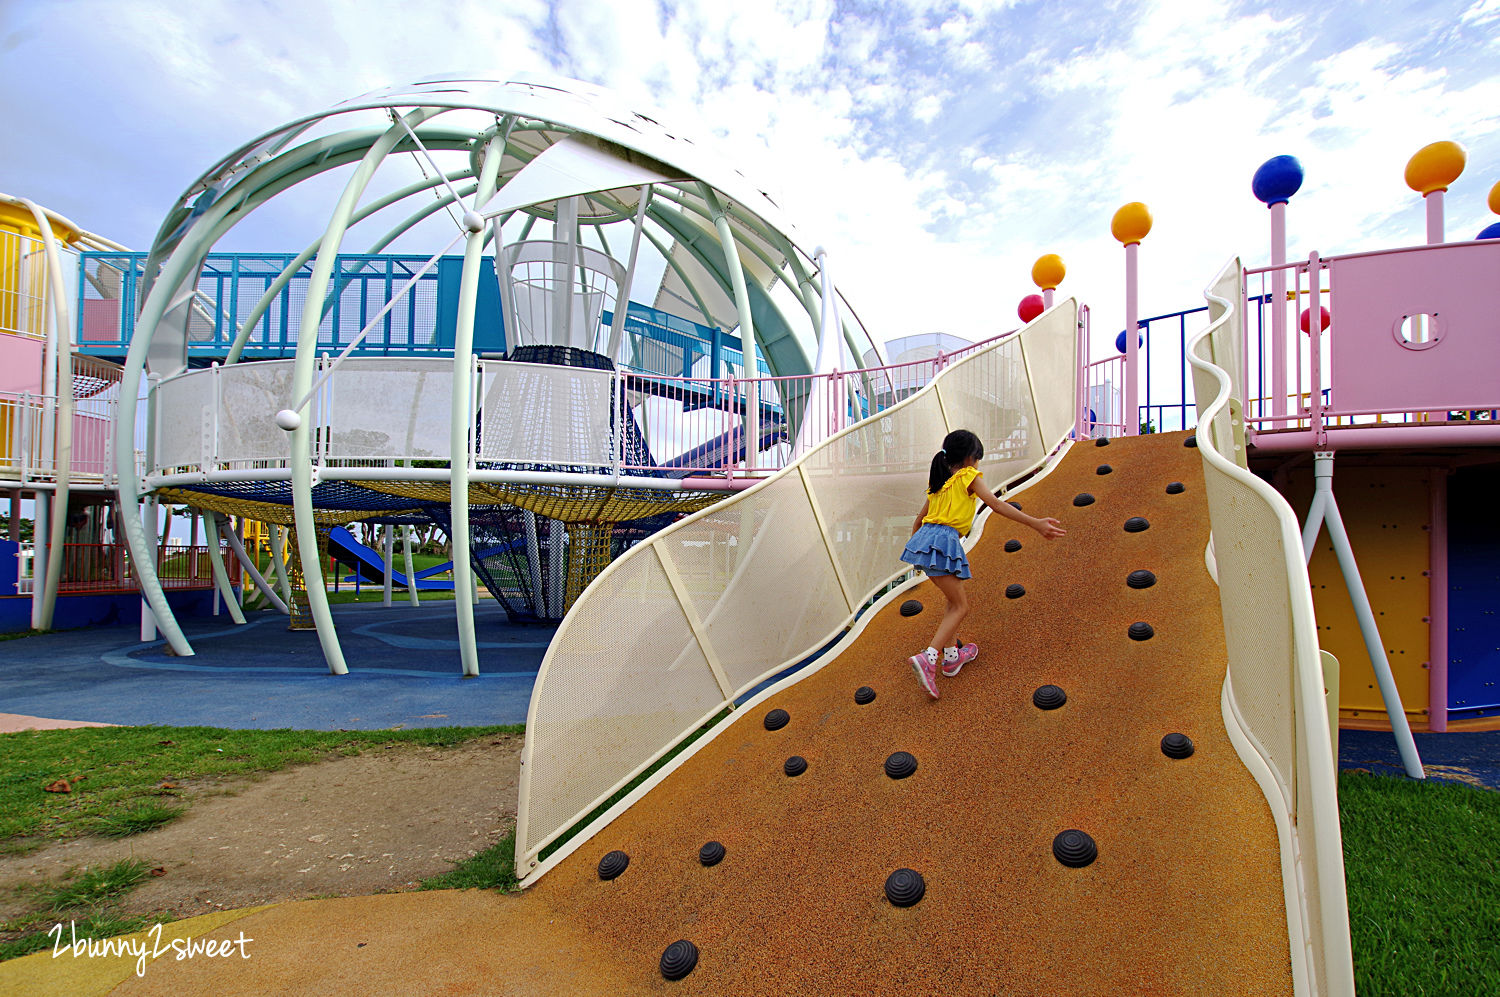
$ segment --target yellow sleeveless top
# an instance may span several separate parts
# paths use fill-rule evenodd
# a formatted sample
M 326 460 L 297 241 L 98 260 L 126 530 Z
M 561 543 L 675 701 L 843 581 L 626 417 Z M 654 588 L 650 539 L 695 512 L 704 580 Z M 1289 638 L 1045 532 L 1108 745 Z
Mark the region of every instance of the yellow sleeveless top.
M 938 492 L 928 495 L 928 511 L 922 522 L 954 527 L 963 536 L 967 536 L 970 531 L 976 510 L 976 498 L 967 491 L 971 482 L 983 473 L 976 467 L 966 467 L 954 472 Z

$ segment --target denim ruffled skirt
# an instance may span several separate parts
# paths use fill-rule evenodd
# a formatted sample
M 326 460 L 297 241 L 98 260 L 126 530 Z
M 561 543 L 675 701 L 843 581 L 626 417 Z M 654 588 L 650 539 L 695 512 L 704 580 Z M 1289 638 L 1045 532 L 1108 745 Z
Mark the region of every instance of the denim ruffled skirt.
M 928 523 L 924 523 L 909 540 L 899 559 L 921 569 L 928 575 L 954 575 L 961 579 L 971 578 L 970 568 L 957 530 L 950 526 Z

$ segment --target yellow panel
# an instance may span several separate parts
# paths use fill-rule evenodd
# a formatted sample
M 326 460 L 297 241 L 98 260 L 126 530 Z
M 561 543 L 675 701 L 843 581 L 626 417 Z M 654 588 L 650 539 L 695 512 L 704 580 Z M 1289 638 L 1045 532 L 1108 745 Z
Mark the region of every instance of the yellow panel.
M 1362 467 L 1336 464 L 1333 480 L 1335 496 L 1376 618 L 1409 723 L 1414 727 L 1426 727 L 1429 710 L 1429 601 L 1430 533 L 1429 469 L 1408 467 Z M 1388 726 L 1384 704 L 1326 526 L 1320 533 L 1309 568 L 1321 647 L 1340 661 L 1340 721 L 1346 726 Z M 1290 472 L 1286 495 L 1304 524 L 1312 490 L 1312 468 L 1304 467 Z

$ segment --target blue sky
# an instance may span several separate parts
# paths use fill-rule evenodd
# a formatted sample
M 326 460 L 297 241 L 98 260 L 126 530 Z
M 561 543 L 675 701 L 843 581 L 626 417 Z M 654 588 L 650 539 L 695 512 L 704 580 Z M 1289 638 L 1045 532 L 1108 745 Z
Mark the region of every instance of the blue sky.
M 844 291 L 879 339 L 942 329 L 976 339 L 1008 327 L 1038 254 L 1060 252 L 1070 268 L 1063 289 L 1093 304 L 1096 332 L 1121 324 L 1122 253 L 1107 231 L 1113 210 L 1132 199 L 1151 205 L 1157 226 L 1142 248 L 1143 314 L 1194 306 L 1216 269 L 1234 254 L 1262 264 L 1268 238 L 1266 211 L 1248 193 L 1253 169 L 1272 154 L 1297 154 L 1308 175 L 1288 214 L 1291 253 L 1331 253 L 1423 242 L 1423 204 L 1401 181 L 1405 160 L 1424 143 L 1449 138 L 1467 146 L 1470 166 L 1447 195 L 1448 237 L 1470 237 L 1491 220 L 1483 199 L 1500 172 L 1500 0 L 1312 5 L 1216 2 L 1032 3 L 784 0 L 737 13 L 730 4 L 579 0 L 401 4 L 374 2 L 128 2 L 0 0 L 0 106 L 6 107 L 0 190 L 30 197 L 109 237 L 144 250 L 179 191 L 216 160 L 254 135 L 363 91 L 453 69 L 557 72 L 620 90 L 716 144 L 781 201 L 807 239 L 827 245 Z M 307 243 L 307 229 L 270 219 L 236 230 L 222 249 L 282 250 Z

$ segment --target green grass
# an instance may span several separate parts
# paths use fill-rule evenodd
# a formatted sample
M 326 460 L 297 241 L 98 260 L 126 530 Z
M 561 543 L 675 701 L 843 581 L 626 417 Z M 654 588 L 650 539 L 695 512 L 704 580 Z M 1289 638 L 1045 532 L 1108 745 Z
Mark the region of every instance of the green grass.
M 88 826 L 93 833 L 106 837 L 121 838 L 148 831 L 166 824 L 185 813 L 186 807 L 165 805 L 154 801 L 140 801 L 96 818 Z
M 148 863 L 137 859 L 119 861 L 102 869 L 89 868 L 62 883 L 39 889 L 37 895 L 38 905 L 47 912 L 55 914 L 78 908 L 95 907 L 120 896 L 132 889 L 147 877 Z
M 54 924 L 62 924 L 61 940 L 66 943 L 75 933 L 79 939 L 88 938 L 97 940 L 144 930 L 151 923 L 147 918 L 123 916 L 112 912 L 101 912 L 78 917 L 67 917 L 38 920 L 28 918 L 23 921 L 0 923 L 0 935 L 9 935 L 9 938 L 0 938 L 0 961 L 16 958 L 53 947 L 56 936 L 49 933 Z M 23 924 L 27 925 L 21 930 L 15 929 Z
M 1500 793 L 1456 784 L 1345 772 L 1338 779 L 1357 992 L 1363 997 L 1436 997 L 1440 995 L 1500 994 Z
M 55 942 L 51 932 L 55 925 L 62 925 L 64 939 L 71 938 L 74 929 L 79 937 L 99 939 L 141 930 L 148 924 L 145 918 L 121 916 L 115 908 L 119 899 L 140 884 L 148 876 L 148 864 L 142 860 L 122 860 L 104 868 L 87 868 L 53 883 L 19 890 L 28 896 L 28 911 L 0 924 L 0 960 L 15 958 L 48 948 Z
M 508 832 L 499 842 L 459 864 L 448 872 L 422 881 L 419 888 L 423 890 L 484 888 L 516 893 L 520 889 L 514 866 L 515 830 L 513 825 Z
M 248 776 L 321 760 L 332 754 L 355 755 L 368 748 L 396 744 L 448 746 L 495 733 L 520 733 L 522 726 L 460 727 L 373 731 L 232 730 L 198 727 L 126 727 L 31 731 L 0 735 L 0 848 L 14 855 L 51 839 L 66 839 L 88 834 L 127 835 L 147 830 L 177 816 L 184 801 L 181 783 Z M 42 788 L 62 778 L 73 783 L 71 793 L 48 793 Z

